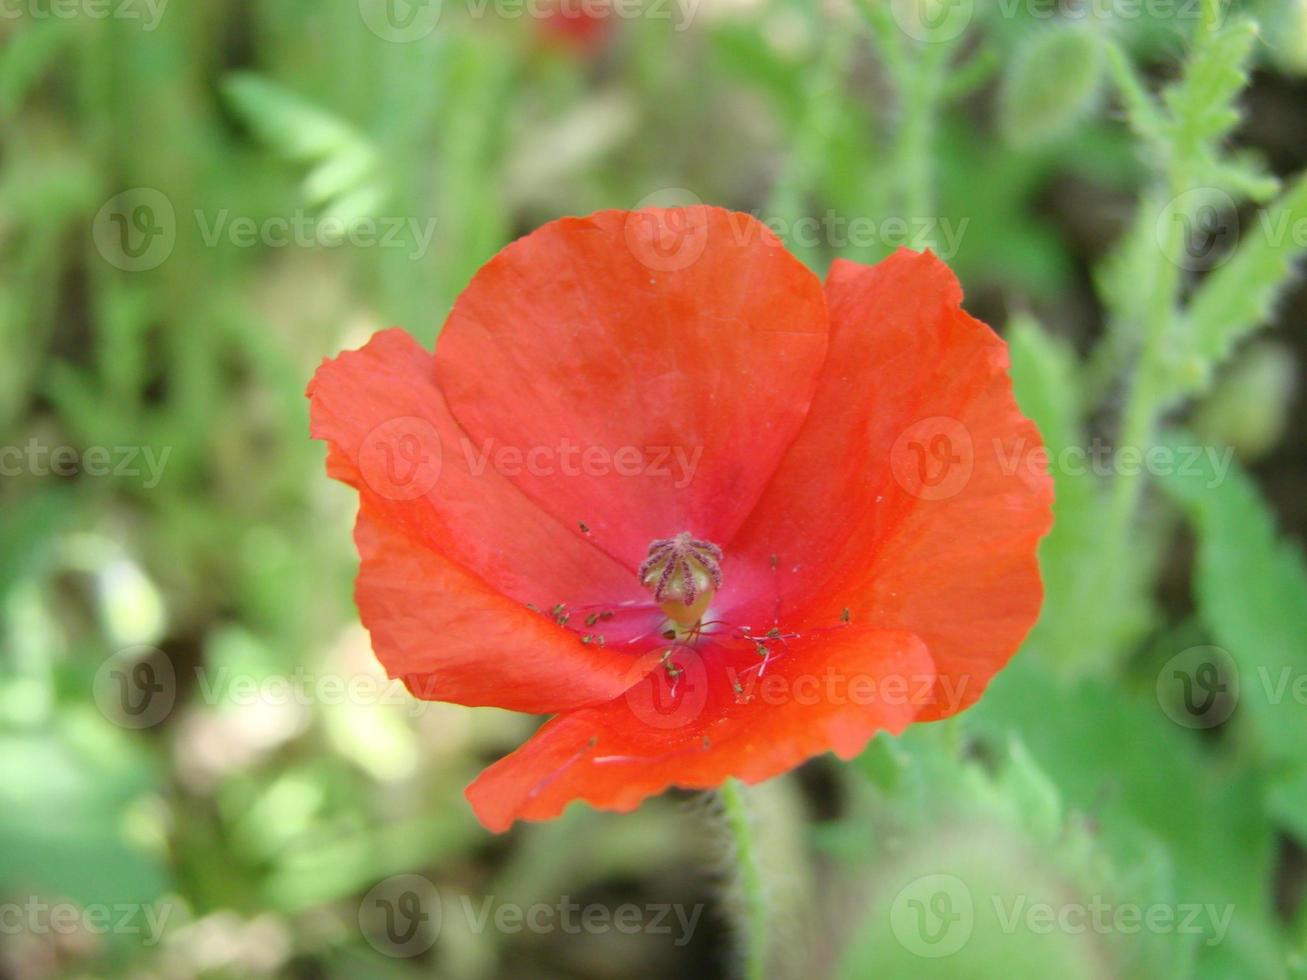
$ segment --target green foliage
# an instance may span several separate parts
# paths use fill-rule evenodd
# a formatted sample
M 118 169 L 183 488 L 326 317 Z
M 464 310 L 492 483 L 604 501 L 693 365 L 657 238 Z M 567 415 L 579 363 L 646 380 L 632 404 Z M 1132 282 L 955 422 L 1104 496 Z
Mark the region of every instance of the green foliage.
M 1063 134 L 1091 111 L 1100 92 L 1104 63 L 1101 39 L 1094 30 L 1080 25 L 1065 25 L 1034 33 L 1018 50 L 1006 70 L 999 98 L 999 123 L 1008 139 L 1018 145 L 1033 145 L 1051 140 Z
M 351 495 L 322 479 L 322 449 L 307 439 L 303 385 L 320 359 L 396 323 L 428 343 L 472 272 L 510 239 L 558 215 L 631 205 L 669 187 L 767 218 L 818 273 L 837 256 L 870 263 L 901 245 L 935 248 L 965 282 L 968 308 L 1004 329 L 1017 399 L 1046 442 L 1056 490 L 1056 525 L 1041 547 L 1044 612 L 1021 651 L 966 716 L 876 739 L 854 764 L 750 789 L 762 808 L 760 868 L 772 890 L 778 977 L 839 957 L 845 976 L 1279 978 L 1307 957 L 1307 911 L 1300 870 L 1276 835 L 1307 845 L 1307 728 L 1294 685 L 1307 674 L 1307 579 L 1298 545 L 1277 533 L 1272 502 L 1246 470 L 1217 471 L 1227 441 L 1290 480 L 1277 446 L 1294 374 L 1284 348 L 1248 343 L 1281 312 L 1305 243 L 1307 179 L 1270 177 L 1255 148 L 1277 116 L 1241 128 L 1252 65 L 1299 65 L 1296 4 L 1175 5 L 1187 15 L 1106 16 L 1103 5 L 765 0 L 743 14 L 706 2 L 685 27 L 650 15 L 622 19 L 595 51 L 560 46 L 535 19 L 446 4 L 429 36 L 396 43 L 364 21 L 387 5 L 254 2 L 168 5 L 155 31 L 122 17 L 47 17 L 42 3 L 0 24 L 0 445 L 132 446 L 168 454 L 160 478 L 0 476 L 0 912 L 14 896 L 166 905 L 174 910 L 162 948 L 123 937 L 53 946 L 6 934 L 0 973 L 74 976 L 567 976 L 708 975 L 727 959 L 719 853 L 699 811 L 673 798 L 618 817 L 576 808 L 561 821 L 492 840 L 472 821 L 461 792 L 482 765 L 520 743 L 532 723 L 503 713 L 416 704 L 394 689 L 384 703 L 252 700 L 241 684 L 308 676 L 380 679 L 352 603 Z M 711 903 L 688 950 L 650 936 L 518 935 L 450 920 L 433 950 L 406 960 L 375 953 L 358 928 L 361 899 L 384 876 L 414 872 L 437 881 L 450 911 L 491 896 L 523 906 L 586 894 L 600 902 Z M 162 724 L 138 733 L 110 723 L 96 701 L 95 674 L 118 647 L 155 642 L 179 675 L 176 707 Z M 1163 668 L 1179 651 L 1214 644 L 1239 667 L 1240 701 L 1223 726 L 1189 729 L 1158 692 Z M 175 242 L 157 268 L 129 272 L 99 250 L 93 232 L 106 201 L 144 186 L 173 205 Z M 1033 928 L 1018 908 L 1095 902 L 1144 908 L 1233 907 L 1227 934 Z M 960 881 L 974 902 L 971 937 L 954 956 L 917 956 L 902 930 L 916 880 L 940 873 Z M 1100 446 L 1149 450 L 1174 416 L 1217 444 L 1197 471 L 1130 475 Z M 208 233 L 223 219 L 255 226 L 297 218 L 337 232 L 288 245 Z M 1183 234 L 1212 213 L 1239 220 L 1238 246 L 1191 264 Z M 397 249 L 352 245 L 346 232 L 382 218 L 404 223 Z M 1247 15 L 1267 18 L 1266 45 Z
M 1228 260 L 1203 280 L 1189 300 L 1182 335 L 1187 345 L 1189 375 L 1176 394 L 1185 395 L 1204 387 L 1213 369 L 1226 360 L 1238 342 L 1270 319 L 1274 304 L 1294 270 L 1294 263 L 1307 249 L 1307 178 L 1300 178 L 1272 206 L 1255 216 L 1253 227 L 1246 230 L 1241 241 Z
M 1208 944 L 1178 935 L 1165 943 L 1187 945 L 1199 961 L 1147 976 L 1230 976 L 1257 963 L 1255 975 L 1274 975 L 1281 958 L 1270 901 L 1264 889 L 1274 856 L 1271 828 L 1259 806 L 1260 786 L 1255 774 L 1228 770 L 1218 762 L 1207 760 L 1189 731 L 1167 720 L 1150 689 L 1137 696 L 1089 679 L 1065 686 L 1034 660 L 1025 660 L 1005 670 L 967 721 L 983 739 L 1000 739 L 1017 732 L 1037 764 L 1054 781 L 1068 808 L 1094 820 L 1102 853 L 1111 857 L 1123 881 L 1144 891 L 1124 894 L 1141 905 L 1153 900 L 1147 882 L 1169 882 L 1170 897 L 1159 902 L 1233 904 L 1229 943 Z M 1135 880 L 1130 873 L 1142 853 L 1159 868 Z
M 1232 105 L 1248 82 L 1247 66 L 1257 35 L 1255 26 L 1247 20 L 1236 20 L 1219 29 L 1207 28 L 1200 30 L 1195 51 L 1186 63 L 1181 81 L 1165 90 L 1164 101 L 1172 116 L 1171 138 L 1182 152 L 1200 144 L 1213 142 L 1227 135 L 1239 120 L 1239 113 Z
M 1171 477 L 1163 484 L 1189 513 L 1199 538 L 1194 588 L 1199 610 L 1215 641 L 1232 654 L 1240 670 L 1239 709 L 1247 716 L 1267 757 L 1278 762 L 1307 767 L 1307 711 L 1303 702 L 1307 679 L 1307 564 L 1299 548 L 1277 539 L 1274 522 L 1247 475 L 1236 465 L 1223 475 L 1207 459 L 1192 475 Z M 1173 436 L 1170 443 L 1177 448 L 1187 440 Z

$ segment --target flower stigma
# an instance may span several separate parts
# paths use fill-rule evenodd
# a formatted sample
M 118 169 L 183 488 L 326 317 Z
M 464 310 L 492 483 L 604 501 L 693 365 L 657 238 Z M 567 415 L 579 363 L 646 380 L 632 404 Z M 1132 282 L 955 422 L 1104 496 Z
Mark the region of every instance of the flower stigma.
M 720 564 L 723 554 L 718 546 L 706 540 L 694 538 L 687 530 L 672 538 L 657 539 L 650 543 L 647 556 L 637 570 L 638 578 L 650 591 L 678 632 L 693 629 L 700 621 L 722 583 Z

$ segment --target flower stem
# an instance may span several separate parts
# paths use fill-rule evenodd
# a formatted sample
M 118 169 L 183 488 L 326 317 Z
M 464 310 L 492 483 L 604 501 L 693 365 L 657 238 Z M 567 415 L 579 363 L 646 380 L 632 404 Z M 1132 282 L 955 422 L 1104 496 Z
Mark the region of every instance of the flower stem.
M 765 975 L 767 944 L 767 904 L 746 792 L 742 783 L 731 777 L 721 787 L 720 794 L 726 825 L 735 844 L 735 862 L 743 905 L 744 957 L 744 980 L 762 980 Z

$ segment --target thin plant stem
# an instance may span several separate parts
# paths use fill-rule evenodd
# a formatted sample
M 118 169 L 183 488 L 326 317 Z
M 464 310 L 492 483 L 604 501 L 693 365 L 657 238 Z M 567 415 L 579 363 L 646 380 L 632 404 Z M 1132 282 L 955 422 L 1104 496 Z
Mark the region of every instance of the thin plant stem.
M 735 846 L 734 860 L 743 907 L 743 954 L 744 962 L 743 977 L 747 980 L 761 980 L 765 977 L 768 909 L 746 790 L 739 780 L 730 777 L 721 787 L 719 793 L 727 827 Z

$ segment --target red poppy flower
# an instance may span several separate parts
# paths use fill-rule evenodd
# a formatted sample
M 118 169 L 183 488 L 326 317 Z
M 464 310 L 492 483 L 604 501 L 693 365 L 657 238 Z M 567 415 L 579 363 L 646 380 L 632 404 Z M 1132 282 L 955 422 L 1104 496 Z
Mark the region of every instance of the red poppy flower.
M 553 222 L 509 246 L 482 268 L 456 302 L 433 355 L 400 330 L 382 331 L 361 349 L 324 362 L 310 386 L 313 435 L 329 442 L 328 472 L 359 490 L 357 603 L 379 659 L 419 697 L 556 715 L 523 746 L 485 771 L 467 791 L 478 816 L 491 830 L 556 815 L 574 798 L 622 811 L 669 787 L 710 788 L 731 776 L 759 782 L 826 750 L 851 758 L 874 733 L 953 714 L 974 702 L 1035 621 L 1042 595 L 1034 550 L 1051 521 L 1051 480 L 1029 460 L 1042 449 L 1039 434 L 1013 402 L 1005 343 L 962 309 L 958 281 L 935 256 L 902 250 L 872 268 L 837 260 L 824 286 L 764 226 L 746 215 L 700 207 L 597 214 Z
M 554 0 L 539 25 L 543 39 L 560 45 L 576 54 L 591 54 L 602 46 L 616 27 L 616 14 L 605 0 Z

